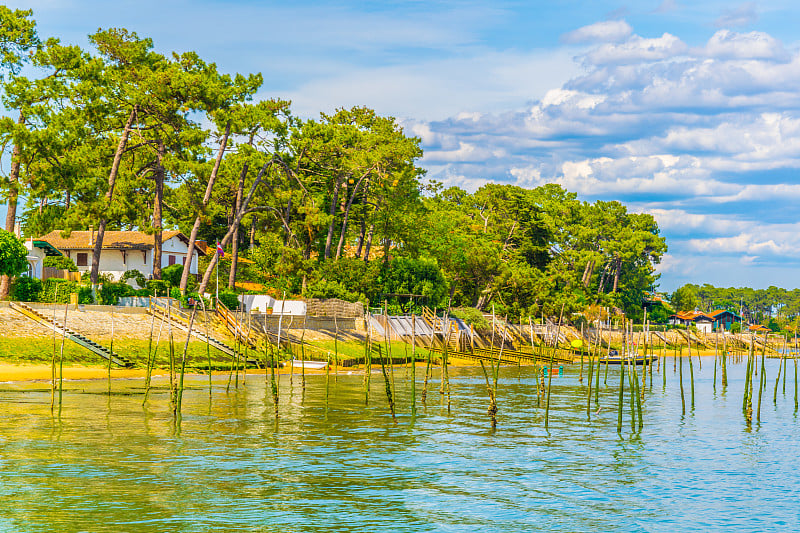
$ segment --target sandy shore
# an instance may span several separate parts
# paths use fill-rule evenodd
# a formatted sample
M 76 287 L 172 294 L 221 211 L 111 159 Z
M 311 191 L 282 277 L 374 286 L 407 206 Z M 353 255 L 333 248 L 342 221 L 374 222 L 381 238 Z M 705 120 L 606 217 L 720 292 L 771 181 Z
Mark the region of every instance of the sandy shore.
M 40 364 L 22 364 L 0 363 L 0 382 L 50 380 L 52 370 L 50 365 Z M 102 379 L 107 379 L 108 372 L 107 367 L 97 366 L 83 366 L 71 365 L 63 367 L 64 379 L 69 380 Z M 132 378 L 145 377 L 147 369 L 127 369 L 111 368 L 111 378 Z M 161 375 L 168 372 L 157 368 L 152 375 Z

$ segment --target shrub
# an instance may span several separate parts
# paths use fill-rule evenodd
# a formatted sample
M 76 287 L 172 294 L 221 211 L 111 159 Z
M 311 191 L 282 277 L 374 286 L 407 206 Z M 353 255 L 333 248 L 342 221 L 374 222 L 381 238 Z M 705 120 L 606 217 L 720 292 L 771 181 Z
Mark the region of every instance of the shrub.
M 40 294 L 39 301 L 47 303 L 70 303 L 71 293 L 78 293 L 78 303 L 83 304 L 89 304 L 93 303 L 91 287 L 82 285 L 73 281 L 69 281 L 57 278 L 49 278 L 43 283 L 42 290 Z
M 112 277 L 111 274 L 105 273 L 98 273 L 98 284 L 102 284 L 111 282 L 115 282 Z M 91 283 L 91 268 L 90 270 L 84 271 L 81 276 L 81 283 Z
M 126 282 L 131 279 L 135 281 L 139 288 L 144 288 L 146 285 L 146 280 L 144 276 L 140 271 L 136 270 L 127 270 L 122 276 L 120 280 L 122 282 Z
M 11 298 L 16 301 L 31 302 L 39 301 L 40 294 L 42 290 L 42 282 L 38 279 L 25 276 L 16 278 L 11 287 Z
M 27 250 L 22 242 L 11 232 L 0 229 L 0 274 L 11 276 L 16 276 L 26 271 L 28 264 L 26 258 L 27 254 Z
M 174 264 L 169 266 L 162 268 L 161 273 L 161 277 L 163 281 L 168 282 L 174 287 L 179 287 L 183 270 L 183 266 L 179 264 Z
M 64 256 L 46 256 L 43 261 L 43 266 L 62 270 L 66 270 L 70 272 L 79 272 L 77 267 L 72 259 Z
M 731 333 L 740 333 L 742 329 L 741 323 L 737 322 L 733 322 L 735 323 L 732 323 L 730 329 Z
M 106 305 L 117 305 L 120 297 L 133 296 L 136 294 L 136 290 L 126 283 L 122 282 L 115 283 L 104 283 L 100 291 L 100 303 Z
M 237 294 L 228 290 L 226 290 L 219 293 L 219 301 L 229 309 L 237 309 L 239 305 L 238 296 Z
M 480 310 L 470 307 L 466 307 L 464 308 L 460 308 L 452 309 L 450 313 L 454 318 L 458 318 L 464 321 L 468 325 L 472 325 L 477 330 L 487 330 L 490 326 Z
M 154 296 L 166 296 L 168 293 L 168 282 L 161 280 L 148 280 L 145 285 L 146 289 Z

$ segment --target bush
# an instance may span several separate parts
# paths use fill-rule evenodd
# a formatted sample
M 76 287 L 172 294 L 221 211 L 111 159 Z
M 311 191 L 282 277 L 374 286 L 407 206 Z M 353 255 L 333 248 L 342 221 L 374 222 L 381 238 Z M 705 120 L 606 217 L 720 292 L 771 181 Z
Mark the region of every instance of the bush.
M 136 294 L 136 290 L 126 283 L 122 282 L 114 283 L 103 283 L 99 296 L 100 303 L 104 305 L 117 305 L 120 297 L 133 296 Z
M 365 296 L 354 291 L 350 291 L 344 284 L 338 281 L 331 281 L 323 279 L 311 283 L 308 287 L 307 291 L 307 295 L 312 298 L 320 298 L 322 299 L 335 298 L 351 302 L 355 302 L 361 300 L 366 300 Z
M 162 269 L 162 279 L 170 284 L 174 287 L 179 287 L 183 270 L 183 265 L 175 264 Z M 187 279 L 187 292 L 196 290 L 197 282 L 195 275 L 190 275 Z
M 238 295 L 230 290 L 226 290 L 219 293 L 219 301 L 229 309 L 233 310 L 238 308 L 239 304 Z
M 16 301 L 31 302 L 39 301 L 40 294 L 42 290 L 42 282 L 38 279 L 25 276 L 14 279 L 11 289 L 11 298 Z
M 23 243 L 11 232 L 0 229 L 0 274 L 11 276 L 16 276 L 26 271 L 28 264 L 26 258 L 27 254 L 27 250 Z
M 168 293 L 168 282 L 161 280 L 149 280 L 145 284 L 146 290 L 148 290 L 151 296 L 166 296 Z
M 174 264 L 169 266 L 162 268 L 161 273 L 161 277 L 163 281 L 168 282 L 174 287 L 179 287 L 183 270 L 183 266 L 179 264 Z
M 114 281 L 111 274 L 105 273 L 98 273 L 98 284 L 113 283 Z M 90 270 L 84 271 L 81 276 L 81 283 L 91 283 L 91 268 Z
M 46 256 L 43 261 L 43 266 L 62 270 L 66 270 L 70 272 L 78 272 L 78 269 L 73 260 L 67 257 L 63 256 Z
M 40 294 L 39 301 L 46 303 L 70 303 L 71 293 L 78 293 L 78 303 L 83 304 L 89 304 L 93 303 L 91 287 L 81 285 L 73 281 L 69 281 L 57 278 L 49 278 L 43 283 L 42 290 Z
M 146 280 L 144 276 L 140 271 L 136 270 L 127 270 L 122 276 L 120 280 L 122 282 L 126 282 L 132 278 L 136 283 L 139 288 L 144 288 L 146 285 Z
M 451 309 L 450 313 L 453 317 L 461 319 L 468 325 L 472 325 L 477 330 L 484 330 L 489 329 L 490 325 L 483 315 L 481 311 L 475 308 L 469 307 L 461 308 Z
M 733 324 L 732 322 L 730 329 L 731 333 L 740 333 L 742 329 L 742 325 L 738 322 L 734 322 Z

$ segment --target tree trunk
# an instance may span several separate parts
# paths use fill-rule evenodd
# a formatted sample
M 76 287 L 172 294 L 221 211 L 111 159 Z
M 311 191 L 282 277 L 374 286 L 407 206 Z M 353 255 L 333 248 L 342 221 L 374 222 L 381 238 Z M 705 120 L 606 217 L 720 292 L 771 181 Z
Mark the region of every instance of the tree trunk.
M 621 257 L 618 256 L 615 261 L 615 269 L 612 293 L 616 293 L 618 288 L 618 284 L 621 271 L 622 261 Z
M 335 216 L 338 203 L 339 190 L 341 185 L 340 179 L 337 178 L 334 185 L 333 195 L 329 212 L 331 218 L 329 225 L 324 253 L 324 258 L 326 259 L 330 258 L 330 254 L 336 219 Z
M 356 184 L 345 206 L 344 214 L 336 256 L 337 261 L 341 256 L 346 235 L 350 211 L 360 185 L 367 175 L 366 173 Z
M 225 131 L 223 135 L 213 169 L 208 181 L 207 187 L 200 210 L 199 210 L 190 234 L 185 265 L 183 269 L 180 284 L 181 293 L 185 292 L 188 282 L 188 278 L 191 267 L 197 236 L 201 222 L 201 217 L 210 200 L 213 188 L 230 133 L 231 125 L 230 119 L 226 125 Z
M 582 279 L 583 288 L 587 288 L 591 279 L 593 273 L 595 261 L 592 259 L 587 262 Z
M 607 263 L 604 267 L 602 272 L 600 278 L 598 289 L 598 294 L 602 294 L 604 288 L 605 282 L 607 275 L 608 269 L 608 265 Z
M 112 200 L 116 180 L 121 162 L 121 159 L 126 146 L 133 122 L 137 114 L 138 107 L 134 106 L 124 127 L 123 132 L 117 147 L 108 180 L 108 188 L 105 195 L 105 209 L 107 209 Z M 105 230 L 108 220 L 104 218 L 99 220 L 98 231 L 93 251 L 91 271 L 91 279 L 93 294 L 99 279 L 99 264 Z
M 246 214 L 247 208 L 266 170 L 271 163 L 268 163 L 263 166 L 250 189 L 248 195 L 243 202 L 231 226 L 221 242 L 222 247 L 227 245 L 232 237 L 234 232 L 234 228 L 240 224 L 243 217 Z M 198 288 L 198 293 L 202 295 L 210 280 L 211 276 L 218 261 L 219 255 L 214 253 L 204 274 L 201 282 Z
M 155 174 L 155 193 L 153 213 L 154 241 L 152 264 L 152 278 L 161 281 L 162 277 L 161 267 L 162 263 L 163 233 L 162 212 L 165 175 L 165 170 L 163 164 L 163 159 L 165 152 L 165 147 L 163 141 L 159 140 L 157 160 L 157 166 Z
M 231 268 L 230 268 L 228 284 L 228 288 L 232 290 L 235 288 L 235 279 L 238 266 L 238 247 L 239 233 L 240 225 L 236 223 L 232 239 Z M 244 164 L 240 175 L 237 192 L 235 207 L 235 213 L 237 214 L 241 209 L 245 179 L 248 169 L 248 164 Z
M 373 222 L 370 226 L 365 247 L 364 256 L 364 261 L 367 262 L 369 261 L 369 257 L 372 240 L 375 226 Z
M 5 230 L 13 233 L 15 231 L 19 181 L 21 165 L 20 161 L 21 149 L 18 143 L 14 145 L 12 153 L 12 162 L 9 177 L 8 207 L 5 225 Z M 5 298 L 9 295 L 10 289 L 10 277 L 4 275 L 0 277 L 0 298 Z M 24 116 L 20 110 L 18 124 L 24 124 Z
M 366 221 L 363 217 L 360 222 L 360 232 L 356 254 L 356 258 L 360 259 L 361 257 L 362 249 L 364 244 L 366 233 Z
M 250 229 L 249 234 L 249 250 L 255 248 L 255 231 L 258 219 L 257 215 L 253 215 L 252 217 Z

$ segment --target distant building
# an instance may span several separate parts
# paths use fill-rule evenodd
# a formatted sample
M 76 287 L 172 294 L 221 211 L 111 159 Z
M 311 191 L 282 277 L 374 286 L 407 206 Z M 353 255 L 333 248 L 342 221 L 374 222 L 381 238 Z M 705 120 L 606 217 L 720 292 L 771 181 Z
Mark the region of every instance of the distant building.
M 43 262 L 45 257 L 50 256 L 64 256 L 61 252 L 48 243 L 43 241 L 29 239 L 23 242 L 27 251 L 26 258 L 28 265 L 28 269 L 25 274 L 30 277 L 38 279 L 43 279 Z
M 717 331 L 730 331 L 732 323 L 742 323 L 742 317 L 735 313 L 728 310 L 716 310 L 707 314 L 714 319 L 713 328 Z
M 671 325 L 682 325 L 684 326 L 695 325 L 700 332 L 709 333 L 712 331 L 715 320 L 714 318 L 704 313 L 694 311 L 692 312 L 677 313 L 672 315 L 668 318 L 668 323 Z
M 110 276 L 118 281 L 127 270 L 138 270 L 145 278 L 152 279 L 154 237 L 139 231 L 105 231 L 100 257 L 99 271 Z M 67 257 L 72 259 L 80 272 L 91 271 L 92 255 L 96 237 L 96 231 L 72 231 L 68 238 L 61 238 L 61 230 L 55 230 L 32 241 L 45 244 L 61 252 Z M 188 251 L 188 238 L 179 231 L 163 231 L 162 236 L 162 249 L 161 264 L 162 268 L 175 264 L 185 265 Z M 196 247 L 193 253 L 189 272 L 196 275 L 198 271 L 198 258 L 206 253 Z

